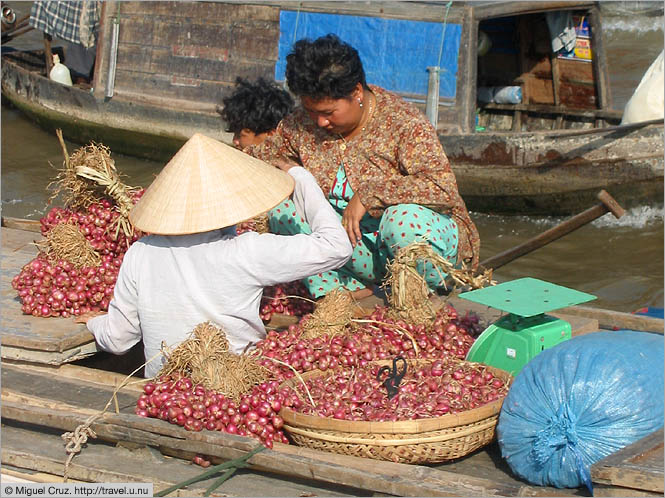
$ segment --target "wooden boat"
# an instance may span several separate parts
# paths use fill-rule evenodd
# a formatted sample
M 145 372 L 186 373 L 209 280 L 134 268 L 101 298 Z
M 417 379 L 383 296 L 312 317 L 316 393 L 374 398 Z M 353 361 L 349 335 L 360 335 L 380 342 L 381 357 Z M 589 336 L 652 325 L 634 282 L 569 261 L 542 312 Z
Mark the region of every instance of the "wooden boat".
M 40 238 L 35 221 L 2 219 L 2 283 L 0 333 L 2 344 L 2 468 L 13 477 L 52 482 L 63 478 L 67 457 L 61 436 L 94 417 L 90 427 L 96 434 L 66 468 L 70 482 L 153 482 L 155 492 L 200 474 L 203 470 L 190 464 L 193 455 L 204 454 L 215 464 L 239 457 L 257 448 L 259 443 L 252 439 L 212 431 L 190 432 L 161 420 L 140 418 L 132 412 L 141 389 L 139 382 L 117 389 L 128 374 L 143 362 L 140 347 L 119 358 L 98 351 L 86 327 L 64 318 L 37 318 L 21 314 L 19 301 L 10 285 L 11 278 L 37 253 L 33 242 Z M 251 457 L 247 469 L 222 485 L 217 491 L 227 496 L 367 496 L 379 494 L 401 496 L 579 496 L 579 490 L 532 486 L 514 477 L 500 455 L 498 444 L 494 443 L 454 462 L 434 465 L 409 465 L 336 454 L 280 443 Z M 595 496 L 663 496 L 663 435 L 662 430 L 600 461 L 592 468 Z M 571 324 L 575 335 L 616 327 L 663 332 L 663 319 L 576 306 L 559 311 Z M 459 311 L 474 310 L 490 321 L 499 315 L 469 301 L 451 298 Z M 202 496 L 212 479 L 187 488 L 182 495 Z M 108 402 L 111 408 L 100 414 Z
M 663 122 L 620 126 L 621 112 L 612 108 L 602 30 L 602 16 L 597 2 L 453 2 L 327 2 L 250 1 L 181 3 L 164 2 L 104 4 L 92 88 L 67 87 L 46 79 L 42 54 L 34 52 L 8 53 L 2 57 L 2 96 L 47 129 L 61 128 L 68 139 L 84 144 L 92 140 L 108 145 L 112 151 L 165 161 L 196 131 L 226 141 L 231 139 L 215 109 L 232 89 L 236 76 L 283 79 L 283 58 L 295 37 L 317 36 L 336 26 L 346 40 L 373 56 L 364 56 L 369 81 L 394 91 L 415 102 L 434 120 L 469 209 L 483 212 L 563 215 L 577 212 L 593 204 L 595 193 L 604 188 L 626 207 L 663 201 Z M 562 57 L 552 53 L 545 15 L 563 11 L 570 13 L 579 24 L 579 41 L 593 46 L 592 56 L 584 46 Z M 478 98 L 483 87 L 519 86 L 523 99 L 517 104 L 482 103 Z M 416 62 L 416 54 L 439 69 L 439 92 L 432 90 L 422 59 Z M 485 34 L 494 46 L 485 55 L 477 49 Z M 120 24 L 118 39 L 114 41 L 112 27 L 116 19 Z M 414 51 L 399 50 L 400 44 L 413 42 Z M 384 67 L 371 66 L 373 59 L 384 59 Z M 381 40 L 376 47 L 367 47 L 369 39 Z

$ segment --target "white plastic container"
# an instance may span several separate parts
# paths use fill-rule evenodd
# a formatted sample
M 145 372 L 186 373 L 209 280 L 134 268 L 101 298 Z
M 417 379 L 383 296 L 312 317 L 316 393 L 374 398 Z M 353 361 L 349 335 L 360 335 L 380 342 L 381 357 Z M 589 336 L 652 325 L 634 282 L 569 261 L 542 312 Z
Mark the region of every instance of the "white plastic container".
M 50 79 L 60 83 L 68 86 L 72 86 L 72 82 L 70 73 L 68 68 L 60 62 L 58 54 L 53 54 L 53 61 L 54 65 L 49 74 Z
M 522 102 L 522 91 L 520 86 L 506 86 L 504 87 L 479 87 L 477 90 L 477 99 L 482 103 L 513 104 L 518 104 Z
M 518 104 L 522 102 L 522 91 L 520 86 L 507 86 L 505 87 L 497 87 L 494 96 L 494 102 L 501 104 Z

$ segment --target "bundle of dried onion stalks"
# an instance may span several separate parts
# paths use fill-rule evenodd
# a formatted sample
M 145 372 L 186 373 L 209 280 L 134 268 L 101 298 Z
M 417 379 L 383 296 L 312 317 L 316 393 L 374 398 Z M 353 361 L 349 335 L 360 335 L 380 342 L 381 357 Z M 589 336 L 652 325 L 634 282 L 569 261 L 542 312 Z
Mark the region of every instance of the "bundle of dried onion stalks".
M 59 223 L 51 228 L 44 239 L 36 243 L 39 250 L 45 254 L 48 260 L 52 263 L 62 260 L 69 262 L 77 268 L 86 267 L 94 267 L 99 266 L 101 262 L 101 258 L 75 223 Z
M 238 355 L 229 351 L 229 344 L 224 330 L 209 322 L 205 322 L 196 326 L 188 338 L 171 351 L 164 351 L 167 361 L 157 377 L 177 373 L 189 377 L 195 385 L 201 385 L 208 389 L 214 390 L 237 402 L 256 385 L 267 380 L 270 375 L 269 370 L 258 363 L 256 355 L 249 353 Z
M 78 149 L 69 156 L 62 134 L 61 130 L 55 130 L 65 157 L 63 167 L 48 187 L 54 192 L 49 201 L 51 201 L 62 192 L 65 207 L 75 210 L 84 210 L 93 203 L 98 203 L 104 196 L 109 196 L 114 200 L 120 215 L 117 219 L 116 237 L 120 229 L 128 237 L 133 234 L 133 228 L 128 218 L 129 212 L 134 204 L 132 197 L 137 188 L 128 186 L 122 182 L 113 160 L 110 155 L 110 149 L 103 145 L 92 142 L 88 145 Z
M 327 294 L 316 304 L 314 312 L 304 320 L 302 322 L 302 332 L 301 336 L 306 339 L 312 339 L 324 335 L 331 337 L 343 333 L 347 325 L 351 324 L 356 306 L 355 302 L 348 291 L 341 289 L 335 289 Z
M 418 264 L 428 262 L 432 265 L 444 283 L 446 276 L 453 281 L 455 287 L 460 286 L 476 289 L 495 284 L 492 278 L 492 270 L 487 270 L 480 274 L 476 275 L 464 265 L 460 268 L 455 268 L 453 264 L 434 251 L 430 244 L 423 242 L 414 242 L 405 247 L 398 250 L 393 261 L 388 264 L 384 288 L 391 288 L 387 298 L 394 314 L 412 323 L 429 323 L 434 319 L 436 312 L 429 298 L 432 292 L 425 279 L 418 271 Z

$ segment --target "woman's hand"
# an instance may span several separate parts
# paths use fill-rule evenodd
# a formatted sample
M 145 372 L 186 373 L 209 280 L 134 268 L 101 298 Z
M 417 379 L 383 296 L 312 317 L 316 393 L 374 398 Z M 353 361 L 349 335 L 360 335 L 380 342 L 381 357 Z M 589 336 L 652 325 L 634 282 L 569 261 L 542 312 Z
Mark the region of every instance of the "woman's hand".
M 351 243 L 354 248 L 358 242 L 360 242 L 362 235 L 360 227 L 360 221 L 366 212 L 366 208 L 362 203 L 358 195 L 354 195 L 345 209 L 342 218 L 342 224 L 348 235 Z
M 298 166 L 300 166 L 298 164 L 291 162 L 289 162 L 283 159 L 279 159 L 275 161 L 274 160 L 273 165 L 276 167 L 286 172 L 293 167 Z
M 93 318 L 101 315 L 106 314 L 106 312 L 98 311 L 89 311 L 91 312 L 83 313 L 75 317 L 74 318 L 75 323 L 82 323 L 87 324 L 88 321 Z

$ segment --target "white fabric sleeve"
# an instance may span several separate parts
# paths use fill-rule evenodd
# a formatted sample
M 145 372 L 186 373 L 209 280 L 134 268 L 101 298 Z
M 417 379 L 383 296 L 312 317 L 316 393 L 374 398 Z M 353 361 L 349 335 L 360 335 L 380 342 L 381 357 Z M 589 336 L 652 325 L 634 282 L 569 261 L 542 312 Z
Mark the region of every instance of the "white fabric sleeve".
M 127 351 L 137 343 L 141 341 L 142 336 L 137 306 L 138 299 L 134 269 L 135 258 L 140 249 L 139 245 L 134 244 L 125 255 L 115 284 L 113 298 L 110 303 L 107 314 L 93 318 L 87 322 L 87 327 L 93 334 L 98 345 L 102 350 L 117 354 L 121 354 Z
M 350 258 L 353 250 L 346 232 L 342 226 L 339 218 L 319 187 L 314 177 L 302 167 L 292 167 L 288 172 L 297 180 L 292 198 L 296 208 L 311 228 L 311 234 L 284 235 L 266 234 L 259 235 L 247 239 L 246 255 L 253 268 L 252 273 L 261 285 L 266 286 L 290 282 L 315 274 L 336 269 L 344 265 Z

